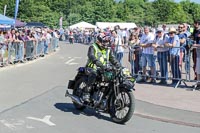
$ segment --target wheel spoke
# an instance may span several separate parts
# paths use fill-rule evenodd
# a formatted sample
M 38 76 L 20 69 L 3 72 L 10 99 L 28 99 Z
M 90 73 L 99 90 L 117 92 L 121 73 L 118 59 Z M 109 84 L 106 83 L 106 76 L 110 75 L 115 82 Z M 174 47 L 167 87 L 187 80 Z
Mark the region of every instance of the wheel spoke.
M 128 94 L 124 92 L 121 92 L 117 97 L 114 102 L 115 108 L 116 113 L 115 114 L 118 119 L 123 119 L 127 114 L 129 110 L 130 104 L 130 99 Z
M 128 90 L 122 89 L 121 89 L 117 96 L 115 95 L 114 94 L 110 102 L 111 106 L 110 107 L 111 111 L 110 115 L 111 115 L 113 120 L 118 123 L 124 123 L 128 121 L 132 117 L 134 110 L 134 97 L 132 92 Z

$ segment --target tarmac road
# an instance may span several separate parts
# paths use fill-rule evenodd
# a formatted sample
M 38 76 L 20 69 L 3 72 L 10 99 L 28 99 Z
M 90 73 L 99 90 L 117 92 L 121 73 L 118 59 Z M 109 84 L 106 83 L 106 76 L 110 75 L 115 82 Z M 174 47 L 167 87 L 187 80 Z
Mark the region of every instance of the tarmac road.
M 143 117 L 139 114 L 151 113 L 159 117 L 169 115 L 163 114 L 164 110 L 171 114 L 175 113 L 178 114 L 183 114 L 192 115 L 192 118 L 187 118 L 188 122 L 194 123 L 198 124 L 198 119 L 199 113 L 185 111 L 172 109 L 166 107 L 162 107 L 141 101 L 136 101 L 136 113 L 133 117 L 127 124 L 123 125 L 116 124 L 112 122 L 107 114 L 96 112 L 88 109 L 82 112 L 75 110 L 69 98 L 65 98 L 64 95 L 66 89 L 67 81 L 75 76 L 77 67 L 85 65 L 86 61 L 87 50 L 88 46 L 76 44 L 77 45 L 68 45 L 63 42 L 61 44 L 60 50 L 52 54 L 38 60 L 21 65 L 17 65 L 1 69 L 0 70 L 0 133 L 63 133 L 67 132 L 74 133 L 94 133 L 92 132 L 101 133 L 103 132 L 118 133 L 122 132 L 127 133 L 131 132 L 140 133 L 175 133 L 179 132 L 186 133 L 199 133 L 200 129 L 198 126 L 186 125 L 178 123 L 176 124 L 165 121 Z M 181 117 L 181 115 L 169 116 L 170 117 Z M 157 115 L 152 113 L 156 112 L 152 109 L 156 109 Z

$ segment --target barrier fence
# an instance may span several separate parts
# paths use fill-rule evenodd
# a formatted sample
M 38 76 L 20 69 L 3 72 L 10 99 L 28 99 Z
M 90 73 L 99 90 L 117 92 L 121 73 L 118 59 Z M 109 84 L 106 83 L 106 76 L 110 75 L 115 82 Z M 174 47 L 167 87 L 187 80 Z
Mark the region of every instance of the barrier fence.
M 58 41 L 60 41 L 56 38 L 51 38 L 51 40 L 50 41 L 46 40 L 38 41 L 29 40 L 24 42 L 12 42 L 5 44 L 1 44 L 0 51 L 0 62 L 1 66 L 5 66 L 9 64 L 13 64 L 19 62 L 23 62 L 27 60 L 30 60 L 35 59 L 39 57 L 43 57 L 46 54 L 54 52 L 58 46 Z
M 196 89 L 198 81 L 195 78 L 195 74 L 194 65 L 196 58 L 193 60 L 192 56 L 197 49 L 196 47 L 187 48 L 183 47 L 173 47 L 173 49 L 177 49 L 178 53 L 170 53 L 171 48 L 167 48 L 160 50 L 159 49 L 155 50 L 153 54 L 149 55 L 143 53 L 143 48 L 139 46 L 135 46 L 133 47 L 129 47 L 129 49 L 125 49 L 124 53 L 116 53 L 116 57 L 122 64 L 124 66 L 128 68 L 133 76 L 137 78 L 137 81 L 140 81 L 144 79 L 153 79 L 155 82 L 160 81 L 165 81 L 169 82 L 174 83 L 174 87 L 176 88 L 182 83 L 187 86 L 186 82 L 196 82 L 193 89 Z M 38 57 L 43 56 L 48 53 L 55 51 L 58 46 L 58 38 L 53 38 L 48 42 L 47 40 L 37 41 L 31 41 L 33 40 L 22 42 L 17 42 L 5 44 L 1 45 L 0 50 L 0 64 L 5 65 L 14 63 L 20 61 L 36 59 Z M 151 56 L 151 61 L 147 61 L 147 56 Z M 149 63 L 152 65 L 149 68 Z M 195 69 L 200 69 L 199 67 Z
M 184 47 L 174 47 L 172 48 L 179 52 L 174 54 L 175 53 L 170 52 L 171 48 L 167 48 L 163 51 L 158 49 L 154 50 L 154 54 L 149 55 L 143 53 L 143 48 L 139 46 L 135 46 L 133 47 L 129 47 L 129 49 L 125 49 L 125 51 L 121 54 L 123 54 L 121 60 L 119 59 L 123 66 L 127 67 L 130 71 L 132 75 L 132 76 L 136 77 L 138 82 L 144 80 L 151 79 L 157 83 L 159 83 L 156 81 L 162 81 L 162 83 L 166 81 L 168 84 L 171 80 L 171 82 L 174 86 L 176 89 L 182 82 L 185 86 L 189 86 L 185 83 L 188 82 L 195 82 L 197 83 L 200 82 L 195 79 L 195 70 L 200 68 L 196 68 L 194 71 L 194 61 L 192 58 L 193 51 L 197 49 L 198 48 L 192 47 L 188 49 Z M 198 84 L 194 84 L 194 89 L 196 89 L 196 85 Z M 151 58 L 151 61 L 147 60 L 147 58 Z M 151 67 L 148 66 L 150 65 Z

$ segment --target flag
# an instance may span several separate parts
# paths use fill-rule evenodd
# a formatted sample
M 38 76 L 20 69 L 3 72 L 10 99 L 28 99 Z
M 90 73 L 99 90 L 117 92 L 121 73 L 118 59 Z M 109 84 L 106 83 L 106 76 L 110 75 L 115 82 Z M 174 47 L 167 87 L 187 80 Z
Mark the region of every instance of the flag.
M 60 28 L 62 28 L 62 21 L 63 17 L 60 17 L 59 22 Z
M 14 17 L 15 21 L 16 22 L 18 10 L 19 4 L 19 0 L 16 0 L 15 11 Z

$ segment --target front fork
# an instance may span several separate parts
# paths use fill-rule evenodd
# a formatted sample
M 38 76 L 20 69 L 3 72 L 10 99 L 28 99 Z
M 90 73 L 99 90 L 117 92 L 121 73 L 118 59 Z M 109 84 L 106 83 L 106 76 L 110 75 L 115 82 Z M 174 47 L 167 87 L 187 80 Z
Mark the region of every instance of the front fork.
M 126 102 L 126 96 L 122 93 L 120 91 L 119 83 L 115 84 L 117 83 L 114 83 L 114 93 L 116 98 L 115 103 L 116 105 L 117 103 L 117 101 L 122 101 L 121 107 L 122 105 L 122 107 L 125 106 Z M 121 94 L 120 95 L 120 93 L 121 93 Z
M 119 83 L 116 84 L 116 81 L 114 84 L 114 93 L 117 100 L 119 99 L 119 94 L 120 92 L 119 87 Z

